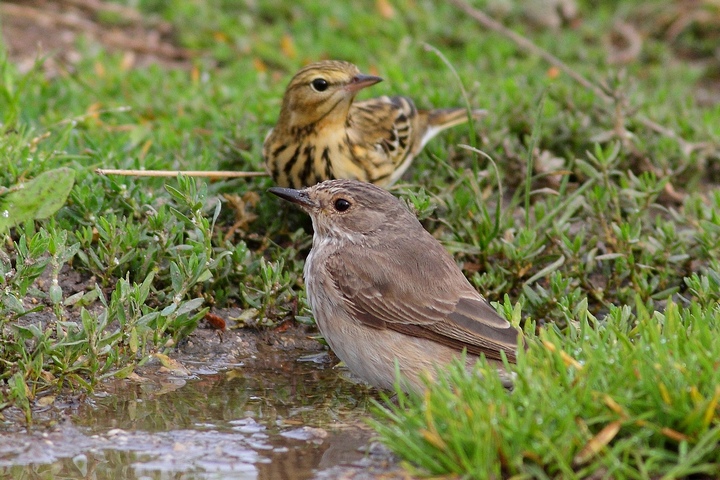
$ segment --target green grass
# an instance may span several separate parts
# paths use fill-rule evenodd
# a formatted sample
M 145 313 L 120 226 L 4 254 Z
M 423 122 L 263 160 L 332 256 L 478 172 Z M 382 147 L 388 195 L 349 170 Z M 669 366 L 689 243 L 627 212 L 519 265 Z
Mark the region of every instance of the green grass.
M 487 364 L 477 367 L 485 373 L 483 382 L 458 363 L 436 385 L 429 385 L 424 395 L 408 396 L 399 391 L 396 401 L 376 405 L 378 420 L 372 421 L 382 440 L 403 458 L 410 459 L 424 471 L 434 474 L 456 473 L 463 478 L 585 478 L 599 474 L 604 478 L 674 478 L 703 474 L 715 478 L 720 467 L 718 404 L 720 397 L 720 343 L 717 339 L 720 317 L 718 305 L 710 309 L 695 305 L 685 308 L 669 302 L 663 313 L 646 310 L 639 301 L 634 307 L 613 307 L 601 323 L 590 314 L 584 302 L 576 308 L 577 323 L 563 333 L 554 328 L 545 329 L 518 360 L 514 390 L 507 392 Z
M 492 380 L 473 385 L 459 370 L 451 373 L 452 388 L 430 387 L 426 398 L 401 398 L 403 408 L 381 412 L 380 435 L 422 471 L 435 474 L 582 477 L 593 473 L 618 478 L 678 477 L 718 469 L 717 363 L 718 303 L 720 299 L 720 212 L 719 174 L 720 104 L 698 105 L 694 95 L 698 84 L 717 75 L 705 63 L 684 58 L 706 58 L 715 33 L 704 24 L 691 24 L 670 41 L 660 20 L 680 15 L 673 3 L 657 2 L 649 15 L 641 2 L 580 3 L 582 23 L 555 32 L 529 26 L 516 8 L 501 19 L 618 99 L 610 104 L 504 38 L 485 30 L 450 5 L 426 1 L 392 1 L 393 15 L 386 19 L 372 0 L 319 7 L 310 1 L 138 2 L 140 10 L 176 25 L 176 42 L 196 54 L 187 70 L 153 66 L 128 70 L 122 57 L 79 39 L 80 61 L 50 80 L 43 76 L 41 66 L 22 74 L 0 53 L 0 183 L 0 202 L 23 198 L 18 187 L 48 171 L 51 176 L 72 168 L 75 180 L 66 202 L 59 187 L 48 205 L 35 204 L 28 220 L 0 233 L 0 407 L 21 406 L 30 422 L 35 398 L 60 388 L 89 389 L 108 376 L 125 376 L 156 351 L 167 351 L 193 330 L 208 308 L 234 306 L 247 310 L 248 323 L 271 325 L 286 318 L 310 316 L 302 284 L 302 265 L 310 244 L 301 216 L 263 193 L 273 183 L 267 178 L 216 182 L 98 176 L 94 168 L 262 170 L 261 142 L 277 116 L 283 90 L 293 72 L 311 59 L 346 59 L 386 79 L 363 95 L 406 94 L 422 107 L 464 105 L 463 88 L 472 107 L 486 108 L 491 114 L 476 125 L 476 134 L 458 126 L 431 142 L 395 191 L 416 209 L 425 226 L 450 250 L 472 283 L 529 333 L 531 348 L 518 362 L 518 386 L 509 394 Z M 645 28 L 642 55 L 624 67 L 608 65 L 604 39 L 618 17 Z M 595 435 L 618 428 L 606 445 L 574 462 Z M 89 281 L 77 293 L 62 282 L 70 271 Z M 678 139 L 651 127 L 645 118 L 679 135 Z M 457 145 L 471 143 L 493 161 Z M 475 422 L 447 414 L 468 411 Z M 697 8 L 715 13 L 708 1 Z

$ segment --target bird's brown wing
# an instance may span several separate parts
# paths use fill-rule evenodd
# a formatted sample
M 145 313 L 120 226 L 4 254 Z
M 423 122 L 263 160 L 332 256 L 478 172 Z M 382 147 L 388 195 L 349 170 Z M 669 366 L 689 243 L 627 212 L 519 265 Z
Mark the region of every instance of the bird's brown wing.
M 421 138 L 418 134 L 418 113 L 412 101 L 405 97 L 389 97 L 386 96 L 353 103 L 349 113 L 348 139 L 353 148 L 353 152 L 358 161 L 374 166 L 373 170 L 378 172 L 378 178 L 371 179 L 372 184 L 382 180 L 382 176 L 389 177 L 401 165 L 412 158 L 416 151 L 415 147 Z
M 355 318 L 369 326 L 380 329 L 389 329 L 416 337 L 425 338 L 458 350 L 467 349 L 468 353 L 476 355 L 484 354 L 489 359 L 500 360 L 500 350 L 504 351 L 509 361 L 515 361 L 518 332 L 490 306 L 486 300 L 475 291 L 440 244 L 424 231 L 422 236 L 412 249 L 387 246 L 381 249 L 365 249 L 353 251 L 355 269 L 348 271 L 340 254 L 330 257 L 327 266 L 338 289 L 344 297 Z

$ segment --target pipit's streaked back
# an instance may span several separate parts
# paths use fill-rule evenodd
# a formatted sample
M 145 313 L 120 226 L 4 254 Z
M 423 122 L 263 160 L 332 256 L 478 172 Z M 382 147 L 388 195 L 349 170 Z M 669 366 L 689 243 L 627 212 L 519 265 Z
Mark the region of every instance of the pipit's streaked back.
M 353 373 L 376 387 L 392 388 L 395 378 L 395 360 L 408 381 L 404 389 L 422 389 L 422 374 L 434 375 L 436 366 L 446 364 L 466 349 L 468 365 L 472 365 L 481 353 L 501 370 L 501 350 L 510 362 L 515 362 L 519 332 L 500 316 L 472 286 L 440 243 L 426 231 L 404 204 L 386 191 L 371 184 L 350 180 L 332 180 L 301 190 L 273 187 L 270 192 L 298 205 L 311 216 L 314 229 L 313 247 L 306 261 L 304 273 L 308 299 L 318 326 L 331 348 Z
M 358 91 L 381 81 L 379 77 L 361 74 L 356 65 L 341 61 L 322 61 L 305 66 L 291 80 L 284 95 L 280 115 L 276 125 L 269 133 L 264 142 L 263 155 L 268 170 L 279 186 L 298 188 L 313 185 L 324 180 L 340 178 L 355 179 L 387 187 L 398 180 L 426 143 L 440 131 L 467 121 L 467 110 L 460 108 L 418 110 L 411 99 L 401 96 L 389 97 L 385 96 L 359 102 L 352 102 Z M 485 114 L 485 110 L 475 110 L 472 115 L 478 118 Z

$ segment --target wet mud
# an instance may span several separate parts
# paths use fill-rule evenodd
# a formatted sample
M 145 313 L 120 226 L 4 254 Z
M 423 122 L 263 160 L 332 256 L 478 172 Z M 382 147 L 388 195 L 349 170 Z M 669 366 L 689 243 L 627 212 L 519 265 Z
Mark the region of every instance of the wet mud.
M 209 329 L 199 329 L 163 362 L 155 358 L 126 379 L 102 383 L 90 396 L 60 396 L 44 408 L 36 408 L 37 423 L 31 429 L 19 428 L 10 409 L 4 411 L 7 423 L 0 428 L 0 478 L 40 479 L 59 478 L 129 479 L 168 478 L 195 479 L 375 479 L 409 478 L 386 448 L 376 442 L 365 420 L 371 415 L 370 406 L 379 393 L 349 377 L 345 369 L 336 367 L 337 359 L 313 338 L 316 332 L 300 325 L 274 331 L 230 330 L 222 333 Z

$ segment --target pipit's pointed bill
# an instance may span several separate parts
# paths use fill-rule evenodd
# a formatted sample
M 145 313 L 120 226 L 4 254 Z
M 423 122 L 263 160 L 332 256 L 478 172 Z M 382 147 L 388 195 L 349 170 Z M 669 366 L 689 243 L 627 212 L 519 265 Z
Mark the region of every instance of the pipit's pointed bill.
M 466 122 L 468 118 L 466 108 L 418 110 L 411 99 L 401 96 L 389 97 L 385 96 L 354 103 L 356 92 L 382 81 L 380 77 L 362 74 L 354 64 L 340 61 L 322 61 L 305 66 L 291 80 L 284 95 L 280 115 L 276 125 L 269 133 L 264 142 L 263 153 L 267 169 L 279 186 L 298 188 L 309 186 L 328 179 L 355 179 L 383 186 L 390 185 L 399 179 L 429 140 L 442 130 Z M 473 118 L 480 118 L 487 113 L 483 110 L 476 110 L 472 112 Z
M 520 332 L 498 314 L 467 280 L 453 259 L 438 241 L 427 232 L 403 203 L 386 191 L 371 184 L 350 180 L 332 180 L 301 190 L 273 187 L 270 192 L 297 205 L 311 216 L 314 229 L 313 247 L 306 261 L 304 273 L 308 299 L 319 329 L 332 349 L 354 374 L 377 387 L 392 388 L 395 380 L 395 361 L 408 382 L 403 388 L 419 390 L 423 387 L 421 375 L 434 375 L 436 367 L 446 364 L 466 349 L 469 367 L 482 354 L 502 371 L 501 351 L 511 363 L 515 361 Z

